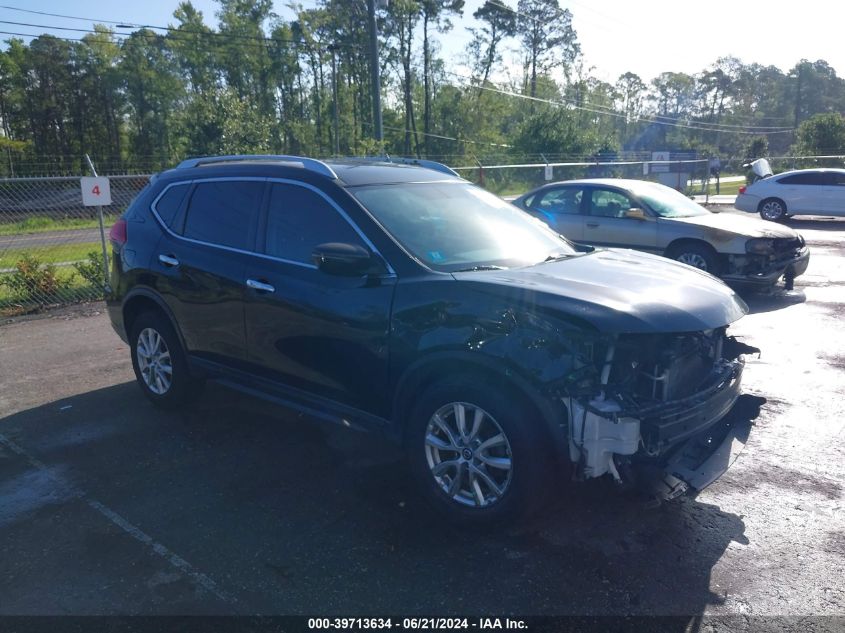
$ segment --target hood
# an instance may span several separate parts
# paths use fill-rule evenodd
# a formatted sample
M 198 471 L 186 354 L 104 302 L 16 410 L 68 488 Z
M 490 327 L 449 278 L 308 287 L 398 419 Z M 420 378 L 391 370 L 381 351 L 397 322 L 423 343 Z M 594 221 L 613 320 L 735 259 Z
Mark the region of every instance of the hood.
M 758 218 L 744 216 L 728 213 L 710 213 L 705 215 L 681 218 L 660 218 L 661 221 L 678 222 L 712 228 L 732 233 L 738 236 L 753 238 L 761 237 L 772 238 L 794 238 L 798 236 L 797 232 L 789 227 L 773 222 L 766 221 Z
M 456 279 L 471 285 L 484 292 L 508 293 L 512 303 L 525 305 L 530 302 L 534 308 L 557 311 L 590 323 L 600 331 L 610 333 L 651 333 L 700 331 L 722 327 L 742 317 L 748 310 L 747 306 L 727 285 L 708 274 L 683 264 L 657 256 L 628 250 L 607 249 L 529 267 L 504 270 L 452 273 Z

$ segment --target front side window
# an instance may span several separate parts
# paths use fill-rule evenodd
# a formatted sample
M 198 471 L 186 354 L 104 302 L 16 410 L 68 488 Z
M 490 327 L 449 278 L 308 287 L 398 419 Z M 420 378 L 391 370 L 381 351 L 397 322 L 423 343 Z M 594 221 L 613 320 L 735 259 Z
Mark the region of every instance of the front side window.
M 265 253 L 269 255 L 296 262 L 311 263 L 313 250 L 318 245 L 331 242 L 340 243 L 350 243 L 363 246 L 361 238 L 353 228 L 326 199 L 317 193 L 304 187 L 288 184 L 272 184 L 268 211 Z
M 676 190 L 660 184 L 643 181 L 632 186 L 631 190 L 634 195 L 660 217 L 667 218 L 682 218 L 709 215 L 710 211 Z
M 829 174 L 830 180 L 829 185 L 834 186 L 845 187 L 845 172 L 830 172 Z
M 196 185 L 188 206 L 183 236 L 208 243 L 246 250 L 253 249 L 253 238 L 257 225 L 265 183 L 261 181 L 225 181 L 200 182 Z
M 447 272 L 488 267 L 513 267 L 533 265 L 552 257 L 572 255 L 577 253 L 570 243 L 550 230 L 546 225 L 487 191 L 463 182 L 432 182 L 364 186 L 350 189 L 351 193 L 400 244 L 415 257 L 433 269 Z
M 618 218 L 623 218 L 627 210 L 633 207 L 631 200 L 628 196 L 621 192 L 603 189 L 594 189 L 591 194 L 590 215 L 599 217 Z

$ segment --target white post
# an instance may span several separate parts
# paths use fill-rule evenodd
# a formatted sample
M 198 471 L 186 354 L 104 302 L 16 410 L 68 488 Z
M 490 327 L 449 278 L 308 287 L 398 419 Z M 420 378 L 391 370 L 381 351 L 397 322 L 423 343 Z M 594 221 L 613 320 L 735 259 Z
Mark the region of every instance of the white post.
M 103 215 L 102 206 L 98 206 L 97 209 L 103 259 L 103 273 L 104 289 L 107 294 L 110 290 L 109 281 L 109 266 Z M 95 167 L 88 154 L 86 153 L 85 157 L 91 172 L 94 177 L 98 177 Z

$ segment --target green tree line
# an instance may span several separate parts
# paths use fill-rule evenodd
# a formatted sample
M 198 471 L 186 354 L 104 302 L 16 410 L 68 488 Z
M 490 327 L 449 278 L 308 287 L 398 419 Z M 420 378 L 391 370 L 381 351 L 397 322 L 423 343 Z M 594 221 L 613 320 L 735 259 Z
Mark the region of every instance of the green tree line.
M 384 144 L 374 142 L 366 0 L 319 0 L 313 9 L 292 3 L 293 18 L 274 15 L 272 0 L 220 0 L 214 16 L 205 16 L 188 1 L 179 3 L 167 28 L 140 28 L 127 35 L 99 23 L 79 37 L 42 34 L 28 42 L 13 36 L 0 53 L 0 169 L 5 176 L 81 171 L 83 154 L 90 153 L 102 171 L 162 169 L 187 156 L 226 153 L 283 153 L 319 156 L 387 153 L 440 159 L 449 163 L 502 162 L 529 157 L 576 158 L 628 150 L 696 149 L 705 154 L 752 157 L 796 151 L 829 154 L 845 152 L 845 83 L 826 62 L 801 60 L 788 71 L 723 56 L 697 74 L 665 72 L 648 82 L 631 70 L 612 84 L 595 78 L 585 63 L 570 11 L 553 0 L 488 0 L 475 11 L 470 43 L 459 59 L 444 59 L 441 43 L 464 16 L 464 0 L 392 0 L 378 18 L 384 125 Z

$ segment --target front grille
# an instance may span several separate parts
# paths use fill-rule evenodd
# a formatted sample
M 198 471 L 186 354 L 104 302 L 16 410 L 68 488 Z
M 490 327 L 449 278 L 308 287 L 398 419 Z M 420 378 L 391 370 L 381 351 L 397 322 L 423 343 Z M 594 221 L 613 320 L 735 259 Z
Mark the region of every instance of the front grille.
M 616 351 L 608 382 L 608 388 L 624 405 L 640 407 L 688 397 L 698 392 L 711 375 L 717 362 L 721 357 L 725 332 L 724 328 L 703 332 L 656 335 L 622 335 L 617 342 Z

